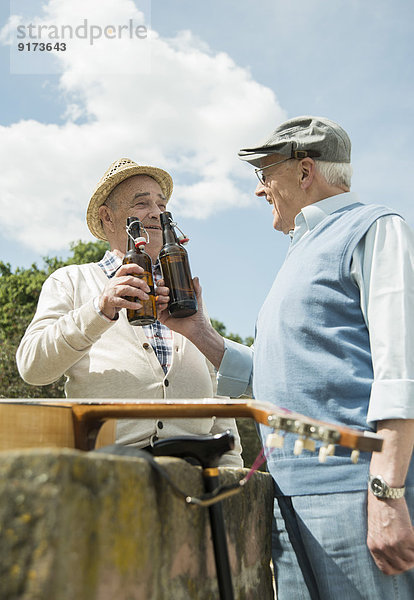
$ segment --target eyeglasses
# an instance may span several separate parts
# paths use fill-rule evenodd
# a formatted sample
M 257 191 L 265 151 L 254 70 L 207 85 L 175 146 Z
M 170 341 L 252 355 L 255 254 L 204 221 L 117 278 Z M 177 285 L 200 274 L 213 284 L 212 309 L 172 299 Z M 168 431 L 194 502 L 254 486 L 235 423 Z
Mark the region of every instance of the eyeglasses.
M 262 173 L 263 170 L 277 165 L 283 163 L 287 161 L 292 160 L 292 158 L 287 158 L 280 161 L 273 163 L 262 168 L 259 168 L 255 169 L 255 173 L 257 176 L 261 184 L 264 185 L 266 180 L 266 176 Z

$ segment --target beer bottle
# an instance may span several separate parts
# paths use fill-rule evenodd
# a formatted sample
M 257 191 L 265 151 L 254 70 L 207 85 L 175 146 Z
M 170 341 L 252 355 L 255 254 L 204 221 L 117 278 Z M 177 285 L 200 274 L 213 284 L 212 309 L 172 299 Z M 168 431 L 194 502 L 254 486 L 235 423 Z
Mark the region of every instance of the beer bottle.
M 126 309 L 129 323 L 135 326 L 141 326 L 150 324 L 156 321 L 157 316 L 155 298 L 152 270 L 152 262 L 150 257 L 145 251 L 145 246 L 147 241 L 142 235 L 145 231 L 140 221 L 135 217 L 128 217 L 126 228 L 128 238 L 127 245 L 127 251 L 123 260 L 123 264 L 130 264 L 135 263 L 144 269 L 144 274 L 137 276 L 145 280 L 150 289 L 148 300 L 142 300 L 136 297 L 126 297 L 127 301 L 138 302 L 142 303 L 142 308 L 138 309 Z
M 197 311 L 197 300 L 193 285 L 187 252 L 183 247 L 177 238 L 171 213 L 169 212 L 162 212 L 160 218 L 163 234 L 163 246 L 159 255 L 163 278 L 170 291 L 169 293 L 170 299 L 168 306 L 170 315 L 181 318 L 195 314 Z

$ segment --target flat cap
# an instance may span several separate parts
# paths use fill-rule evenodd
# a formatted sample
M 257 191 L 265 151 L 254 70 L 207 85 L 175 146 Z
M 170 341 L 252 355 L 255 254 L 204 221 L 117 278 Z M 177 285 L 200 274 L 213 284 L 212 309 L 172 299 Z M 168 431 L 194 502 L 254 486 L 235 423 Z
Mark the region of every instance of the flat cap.
M 299 116 L 283 123 L 277 127 L 266 141 L 254 147 L 241 149 L 238 154 L 240 158 L 259 168 L 262 157 L 272 154 L 280 154 L 288 157 L 300 159 L 309 157 L 328 162 L 349 163 L 351 155 L 351 143 L 346 131 L 336 123 L 324 117 L 304 116 Z

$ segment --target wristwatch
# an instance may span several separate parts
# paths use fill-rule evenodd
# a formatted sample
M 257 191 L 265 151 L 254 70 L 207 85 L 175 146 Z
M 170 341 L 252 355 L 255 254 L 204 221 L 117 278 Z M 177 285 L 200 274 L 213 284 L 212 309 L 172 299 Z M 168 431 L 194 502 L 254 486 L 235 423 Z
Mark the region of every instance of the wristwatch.
M 399 487 L 390 487 L 380 475 L 374 475 L 376 476 L 369 475 L 369 488 L 372 493 L 377 497 L 381 499 L 389 498 L 392 499 L 398 499 L 403 497 L 405 492 L 405 486 Z

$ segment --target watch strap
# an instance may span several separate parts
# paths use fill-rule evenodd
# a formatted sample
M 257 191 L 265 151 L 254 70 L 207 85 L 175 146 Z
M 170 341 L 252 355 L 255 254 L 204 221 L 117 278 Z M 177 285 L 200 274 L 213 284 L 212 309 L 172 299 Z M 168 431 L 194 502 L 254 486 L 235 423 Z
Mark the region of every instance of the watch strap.
M 399 487 L 393 487 L 389 486 L 381 476 L 377 475 L 369 475 L 369 487 L 371 491 L 376 497 L 380 498 L 399 499 L 404 497 L 405 491 L 405 486 Z

